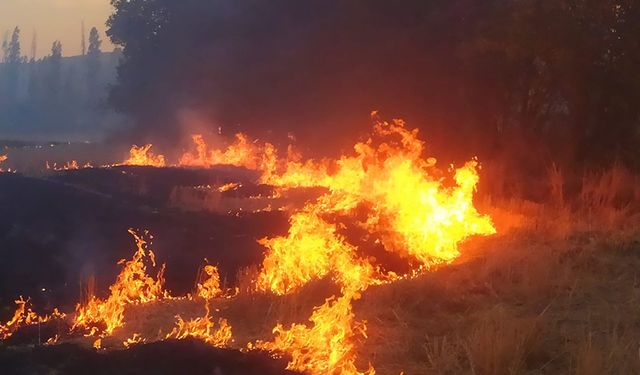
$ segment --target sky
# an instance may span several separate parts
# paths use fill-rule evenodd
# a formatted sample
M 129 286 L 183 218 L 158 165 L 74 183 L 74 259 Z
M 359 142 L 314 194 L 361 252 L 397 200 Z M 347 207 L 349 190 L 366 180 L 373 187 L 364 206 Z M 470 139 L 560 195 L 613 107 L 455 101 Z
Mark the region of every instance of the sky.
M 81 54 L 81 25 L 84 20 L 87 43 L 90 28 L 94 26 L 99 30 L 103 42 L 102 51 L 111 51 L 113 46 L 105 35 L 105 23 L 112 10 L 109 0 L 0 0 L 0 38 L 4 37 L 5 31 L 12 32 L 15 27 L 19 26 L 21 30 L 21 49 L 24 56 L 31 57 L 31 46 L 35 33 L 37 42 L 36 57 L 40 58 L 49 54 L 53 41 L 59 40 L 63 43 L 63 56 L 72 56 Z

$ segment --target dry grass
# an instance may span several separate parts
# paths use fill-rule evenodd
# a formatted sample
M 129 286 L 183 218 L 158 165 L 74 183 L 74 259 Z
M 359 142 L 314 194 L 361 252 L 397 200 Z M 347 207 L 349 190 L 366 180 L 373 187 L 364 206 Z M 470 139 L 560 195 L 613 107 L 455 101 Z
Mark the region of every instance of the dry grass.
M 356 318 L 367 322 L 368 339 L 356 343 L 359 366 L 365 369 L 370 362 L 380 374 L 464 374 L 487 375 L 544 374 L 639 374 L 640 369 L 640 218 L 636 198 L 640 196 L 637 180 L 618 168 L 585 177 L 575 195 L 567 195 L 563 172 L 554 166 L 549 172 L 549 187 L 552 198 L 547 204 L 514 199 L 500 202 L 486 198 L 480 210 L 490 213 L 496 222 L 499 235 L 475 239 L 463 245 L 463 256 L 453 264 L 439 268 L 418 278 L 370 288 L 354 306 Z M 233 328 L 236 347 L 257 339 L 269 340 L 275 323 L 305 322 L 313 309 L 338 290 L 326 280 L 308 285 L 302 292 L 283 297 L 246 293 L 229 300 L 223 299 L 212 301 L 217 316 L 228 318 Z M 202 307 L 192 302 L 180 302 L 161 315 L 154 306 L 148 306 L 149 312 L 136 311 L 126 330 L 151 330 L 161 324 L 171 326 L 172 316 L 179 312 L 188 316 L 201 313 Z M 243 270 L 238 277 L 242 292 L 250 291 L 257 268 Z

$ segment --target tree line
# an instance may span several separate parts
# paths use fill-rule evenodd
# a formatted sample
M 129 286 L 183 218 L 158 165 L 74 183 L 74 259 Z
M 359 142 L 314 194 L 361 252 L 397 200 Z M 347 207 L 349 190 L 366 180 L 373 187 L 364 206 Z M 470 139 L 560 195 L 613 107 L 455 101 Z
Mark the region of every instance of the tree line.
M 7 137 L 19 137 L 33 135 L 37 137 L 43 137 L 48 135 L 59 136 L 87 135 L 96 133 L 95 127 L 106 118 L 110 116 L 106 101 L 107 84 L 115 78 L 114 69 L 118 59 L 104 54 L 101 49 L 102 41 L 97 28 L 93 27 L 89 34 L 88 48 L 85 55 L 77 57 L 63 57 L 63 44 L 59 41 L 53 41 L 49 55 L 36 60 L 33 50 L 31 58 L 25 55 L 21 39 L 21 30 L 17 26 L 13 31 L 4 35 L 0 55 L 0 132 Z

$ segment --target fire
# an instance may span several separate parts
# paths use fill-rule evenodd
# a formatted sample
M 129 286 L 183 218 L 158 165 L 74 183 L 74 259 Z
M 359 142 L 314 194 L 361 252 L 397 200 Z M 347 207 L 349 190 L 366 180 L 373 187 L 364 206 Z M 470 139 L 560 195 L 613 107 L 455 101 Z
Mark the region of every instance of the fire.
M 130 150 L 130 154 L 129 159 L 125 160 L 121 165 L 141 166 L 164 167 L 166 164 L 164 155 L 155 155 L 152 151 L 151 153 L 152 144 L 147 144 L 140 147 L 133 145 Z
M 210 150 L 201 134 L 192 135 L 192 139 L 196 149 L 184 153 L 179 160 L 179 166 L 198 167 L 208 168 L 217 165 L 229 165 L 251 169 L 257 169 L 261 163 L 261 154 L 260 147 L 248 141 L 248 137 L 242 133 L 235 134 L 235 142 L 231 144 L 224 150 L 217 150 L 219 149 Z
M 233 183 L 228 183 L 218 187 L 218 191 L 222 193 L 228 191 L 232 190 L 236 190 L 241 187 L 242 187 L 242 184 L 238 183 L 235 183 L 231 182 Z
M 82 169 L 87 168 L 93 168 L 93 166 L 90 161 L 84 164 L 83 165 L 79 164 L 77 160 L 72 160 L 60 166 L 56 165 L 58 164 L 54 162 L 52 166 L 47 160 L 46 165 L 46 169 L 49 170 L 59 171 L 74 170 Z
M 371 285 L 393 282 L 401 278 L 412 277 L 432 267 L 454 261 L 460 254 L 459 245 L 471 236 L 494 234 L 495 230 L 490 217 L 480 214 L 472 204 L 479 178 L 479 163 L 474 158 L 458 168 L 439 169 L 435 158 L 425 156 L 425 143 L 419 138 L 417 129 L 408 129 L 402 120 L 376 121 L 371 136 L 366 140 L 355 144 L 352 152 L 335 159 L 305 160 L 292 147 L 288 147 L 285 159 L 278 159 L 277 149 L 269 143 L 249 142 L 247 135 L 239 133 L 232 144 L 223 150 L 210 150 L 201 134 L 192 136 L 196 148 L 182 155 L 179 162 L 181 166 L 209 167 L 222 164 L 238 166 L 261 171 L 260 182 L 276 186 L 281 190 L 299 187 L 323 187 L 327 192 L 290 215 L 288 234 L 259 240 L 266 253 L 258 274 L 252 281 L 256 291 L 283 295 L 296 292 L 311 281 L 329 277 L 340 289 L 340 294 L 326 299 L 324 304 L 315 308 L 307 324 L 275 325 L 271 341 L 258 341 L 247 346 L 290 356 L 289 369 L 312 374 L 375 374 L 373 367 L 363 371 L 356 367 L 355 347 L 366 338 L 366 323 L 356 320 L 352 305 Z M 137 249 L 132 259 L 118 262 L 123 267 L 105 300 L 92 295 L 85 304 L 78 304 L 72 330 L 80 327 L 87 336 L 98 335 L 94 348 L 101 348 L 102 339 L 124 324 L 126 306 L 172 298 L 164 288 L 163 265 L 154 278 L 147 273 L 147 264 L 155 266 L 155 256 L 142 236 L 131 230 Z M 232 328 L 226 319 L 214 319 L 209 308 L 212 299 L 220 297 L 233 298 L 221 288 L 220 275 L 216 266 L 206 264 L 198 278 L 197 297 L 205 300 L 206 315 L 189 320 L 176 315 L 176 325 L 164 339 L 198 338 L 214 346 L 225 347 L 233 343 Z M 400 255 L 413 268 L 406 276 L 383 271 L 383 266 L 366 256 L 340 232 L 343 219 L 348 219 L 383 245 L 385 250 Z M 14 318 L 0 326 L 0 339 L 6 338 L 20 326 L 39 320 L 21 297 Z M 151 145 L 141 147 L 133 146 L 130 159 L 122 164 L 165 166 L 164 156 L 150 153 Z M 137 333 L 122 342 L 125 347 L 146 341 Z M 231 183 L 216 187 L 219 192 L 239 189 L 240 184 Z
M 223 292 L 220 286 L 220 279 L 217 267 L 210 265 L 206 265 L 203 270 L 203 275 L 207 278 L 197 285 L 198 296 L 207 300 L 220 296 Z
M 18 329 L 22 327 L 34 324 L 43 323 L 47 322 L 53 319 L 61 319 L 65 317 L 65 314 L 59 312 L 57 308 L 53 310 L 52 314 L 50 315 L 39 316 L 33 311 L 29 303 L 29 300 L 24 300 L 22 296 L 18 299 L 14 301 L 17 307 L 12 318 L 4 324 L 0 324 L 0 340 L 4 340 L 10 337 Z
M 9 156 L 0 154 L 0 164 L 1 164 L 7 160 L 9 158 L 7 157 Z M 0 166 L 0 172 L 4 172 L 4 168 L 3 170 Z
M 145 342 L 146 340 L 138 333 L 134 333 L 131 337 L 123 341 L 123 347 L 128 348 L 133 345 Z
M 257 289 L 265 291 L 269 291 L 279 294 L 287 294 L 292 292 L 299 287 L 314 279 L 319 279 L 333 272 L 341 285 L 368 284 L 374 269 L 366 261 L 354 259 L 355 248 L 347 243 L 344 239 L 336 234 L 336 227 L 322 219 L 316 207 L 310 204 L 303 211 L 293 214 L 290 220 L 290 228 L 287 237 L 266 238 L 259 241 L 267 250 L 267 254 L 263 263 L 263 270 L 260 274 L 257 281 Z
M 130 228 L 129 232 L 135 239 L 137 250 L 132 259 L 128 261 L 122 260 L 117 263 L 124 266 L 115 283 L 109 287 L 110 295 L 106 300 L 102 300 L 92 295 L 85 305 L 77 304 L 76 313 L 72 330 L 79 327 L 89 330 L 91 335 L 100 332 L 110 334 L 124 323 L 124 312 L 127 305 L 137 303 L 145 303 L 170 297 L 168 293 L 164 288 L 164 265 L 160 268 L 155 279 L 148 275 L 145 262 L 149 262 L 155 268 L 155 256 L 153 251 L 147 249 L 147 241 Z
M 397 120 L 392 123 L 377 121 L 371 138 L 354 146 L 354 154 L 331 160 L 301 162 L 297 156 L 285 162 L 284 171 L 280 174 L 273 168 L 263 170 L 262 182 L 287 188 L 303 186 L 320 186 L 328 188 L 328 192 L 291 217 L 288 235 L 259 241 L 267 251 L 256 283 L 257 289 L 281 294 L 291 293 L 311 280 L 331 275 L 341 287 L 342 296 L 329 298 L 324 305 L 316 309 L 310 319 L 312 325 L 293 324 L 288 330 L 279 324 L 274 329 L 275 338 L 270 342 L 258 342 L 256 347 L 292 355 L 288 368 L 315 374 L 360 374 L 354 364 L 353 343 L 358 334 L 366 337 L 364 323 L 354 321 L 351 302 L 372 284 L 394 279 L 394 274 L 382 275 L 379 268 L 356 256 L 356 248 L 336 233 L 336 225 L 326 220 L 333 216 L 366 212 L 366 219 L 358 221 L 360 226 L 380 238 L 387 251 L 396 252 L 419 263 L 420 269 L 452 261 L 459 256 L 458 244 L 470 236 L 494 234 L 495 230 L 489 217 L 480 215 L 474 207 L 472 200 L 478 180 L 478 162 L 473 160 L 456 170 L 449 186 L 439 175 L 434 158 L 423 158 L 424 143 L 417 138 L 418 130 L 407 130 L 403 121 Z M 374 374 L 371 367 L 366 373 Z
M 57 343 L 59 339 L 60 338 L 58 334 L 54 335 L 56 336 L 51 337 L 46 341 L 45 345 L 53 345 Z
M 207 343 L 217 347 L 226 347 L 232 340 L 232 332 L 231 327 L 225 319 L 219 319 L 218 324 L 218 328 L 214 329 L 215 325 L 211 318 L 209 308 L 207 303 L 206 308 L 206 313 L 204 317 L 200 317 L 187 321 L 183 320 L 180 316 L 176 316 L 177 321 L 176 326 L 166 337 L 166 339 L 183 339 L 191 337 L 200 339 Z
M 375 374 L 375 370 L 371 367 L 365 372 L 360 372 L 355 365 L 354 345 L 353 341 L 358 336 L 366 338 L 366 325 L 362 322 L 355 322 L 350 301 L 358 296 L 354 294 L 347 294 L 338 298 L 332 297 L 326 300 L 325 304 L 315 309 L 309 320 L 312 324 L 310 328 L 303 324 L 293 324 L 288 330 L 279 324 L 274 328 L 273 332 L 276 336 L 272 342 L 258 342 L 256 346 L 261 349 L 273 351 L 284 351 L 289 353 L 293 358 L 286 368 L 312 374 L 338 374 L 347 375 L 366 374 L 371 375 Z
M 282 187 L 321 186 L 329 188 L 329 193 L 319 199 L 316 204 L 323 213 L 352 214 L 357 208 L 368 207 L 367 219 L 360 224 L 371 233 L 379 233 L 386 249 L 415 259 L 428 267 L 436 264 L 450 262 L 459 256 L 458 244 L 470 236 L 494 234 L 495 230 L 489 217 L 480 215 L 473 205 L 472 199 L 479 179 L 477 171 L 478 162 L 473 160 L 456 170 L 453 176 L 453 184 L 446 186 L 435 167 L 435 158 L 423 158 L 424 143 L 417 138 L 417 130 L 407 130 L 403 121 L 397 120 L 391 123 L 376 122 L 373 137 L 354 146 L 354 154 L 332 161 L 286 162 L 283 174 L 274 174 L 270 171 L 262 176 L 263 181 Z

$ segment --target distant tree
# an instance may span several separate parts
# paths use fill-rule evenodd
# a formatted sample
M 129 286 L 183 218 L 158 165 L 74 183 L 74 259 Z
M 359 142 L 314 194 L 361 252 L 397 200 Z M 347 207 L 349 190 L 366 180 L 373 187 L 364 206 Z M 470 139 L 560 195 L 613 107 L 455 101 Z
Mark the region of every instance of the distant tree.
M 37 54 L 37 31 L 34 29 L 32 37 L 31 46 L 31 53 L 30 60 L 31 62 L 35 62 Z
M 100 37 L 99 33 L 96 27 L 93 27 L 90 32 L 89 39 L 88 55 L 91 56 L 99 56 L 101 53 L 101 49 L 102 41 Z
M 81 52 L 83 56 L 86 54 L 86 46 L 85 29 L 85 25 L 83 20 L 81 23 Z
M 87 90 L 88 92 L 87 99 L 91 101 L 98 99 L 98 90 L 97 83 L 99 80 L 100 70 L 101 48 L 102 42 L 98 30 L 94 27 L 90 30 L 88 51 L 86 56 L 87 72 Z
M 47 85 L 48 93 L 52 98 L 56 98 L 60 96 L 61 82 L 62 78 L 61 74 L 62 56 L 62 43 L 57 40 L 53 42 L 51 50 L 51 55 L 45 59 L 48 66 L 47 81 Z
M 61 42 L 57 40 L 53 42 L 52 46 L 50 59 L 53 61 L 60 61 L 62 57 L 62 44 Z
M 3 36 L 3 39 L 1 47 L 2 53 L 2 60 L 1 60 L 3 63 L 6 62 L 8 55 L 9 39 L 9 32 L 7 31 L 6 30 Z
M 4 68 L 2 72 L 4 77 L 3 82 L 3 95 L 6 95 L 7 105 L 12 106 L 14 101 L 18 95 L 18 85 L 20 80 L 21 66 L 23 59 L 21 55 L 20 36 L 20 28 L 16 26 L 11 35 L 11 39 L 3 42 L 3 54 Z
M 11 39 L 8 46 L 8 50 L 6 63 L 11 64 L 19 64 L 22 62 L 20 40 L 20 31 L 19 27 L 15 27 L 15 28 L 12 34 Z

